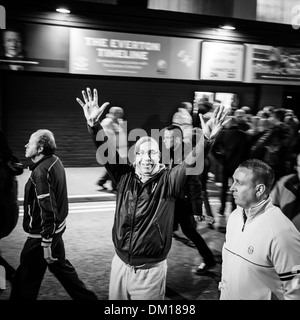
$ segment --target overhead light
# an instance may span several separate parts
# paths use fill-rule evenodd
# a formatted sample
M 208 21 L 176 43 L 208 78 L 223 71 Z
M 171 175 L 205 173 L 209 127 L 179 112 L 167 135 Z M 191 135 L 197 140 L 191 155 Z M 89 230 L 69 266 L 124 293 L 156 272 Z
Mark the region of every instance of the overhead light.
M 219 27 L 225 30 L 235 30 L 235 27 L 231 25 L 224 25 L 222 26 Z
M 69 14 L 70 12 L 71 11 L 65 8 L 57 8 L 56 11 L 60 13 Z

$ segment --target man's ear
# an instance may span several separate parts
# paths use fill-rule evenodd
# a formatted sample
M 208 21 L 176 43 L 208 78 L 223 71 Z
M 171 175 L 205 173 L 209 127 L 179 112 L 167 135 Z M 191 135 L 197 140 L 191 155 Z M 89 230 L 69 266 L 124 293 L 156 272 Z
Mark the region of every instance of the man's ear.
M 43 146 L 39 146 L 37 150 L 38 151 L 38 155 L 42 154 L 44 147 Z
M 260 196 L 265 192 L 266 188 L 264 184 L 258 184 L 256 187 L 256 193 L 259 197 Z

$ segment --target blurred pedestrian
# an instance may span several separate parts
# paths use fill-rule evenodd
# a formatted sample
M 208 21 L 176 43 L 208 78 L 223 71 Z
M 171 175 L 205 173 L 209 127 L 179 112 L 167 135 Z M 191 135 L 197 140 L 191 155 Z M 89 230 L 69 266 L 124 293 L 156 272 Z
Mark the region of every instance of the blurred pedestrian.
M 208 154 L 204 160 L 204 166 L 202 174 L 200 175 L 201 187 L 201 194 L 202 210 L 203 208 L 203 203 L 205 210 L 205 214 L 203 213 L 205 219 L 203 219 L 207 222 L 209 229 L 214 229 L 214 225 L 215 221 L 209 199 L 209 194 L 207 189 L 207 185 L 209 177 L 210 167 L 211 162 L 209 156 L 209 152 Z
M 234 181 L 231 187 L 237 207 L 230 215 L 227 224 L 227 230 L 222 251 L 222 275 L 219 287 L 221 291 L 220 300 L 264 300 L 279 299 L 300 300 L 300 286 L 299 282 L 300 262 L 300 234 L 291 221 L 284 215 L 280 209 L 272 204 L 270 193 L 273 184 L 274 174 L 270 166 L 258 159 L 249 159 L 242 163 L 235 171 L 233 177 Z
M 270 128 L 251 146 L 250 157 L 259 159 L 269 164 L 273 170 L 275 176 L 274 183 L 276 183 L 280 177 L 284 176 L 286 171 L 286 161 L 288 157 L 288 147 L 291 137 L 290 133 L 290 129 L 287 124 L 284 123 L 285 110 L 281 108 L 279 109 L 274 109 L 271 111 L 271 115 L 268 120 L 269 125 L 270 123 Z
M 18 159 L 13 153 L 7 142 L 4 132 L 0 129 L 0 239 L 1 239 L 9 235 L 15 227 L 18 221 L 19 212 L 18 199 L 18 183 L 15 177 L 23 173 L 23 166 Z M 14 267 L 0 255 L 0 266 L 4 266 L 5 273 L 3 281 L 7 280 L 11 281 L 14 275 L 15 271 Z
M 296 168 L 296 172 L 282 177 L 278 180 L 271 192 L 271 196 L 273 204 L 279 207 L 282 211 L 295 225 L 300 233 L 300 152 L 297 157 L 297 161 L 295 166 Z
M 123 108 L 116 106 L 110 107 L 110 109 L 105 118 L 101 121 L 101 125 L 105 132 L 114 146 L 118 151 L 120 156 L 126 158 L 127 156 L 127 139 L 126 134 L 123 127 L 124 122 L 123 117 L 124 119 L 124 112 Z M 99 179 L 97 183 L 101 189 L 100 190 L 108 189 L 103 185 L 110 181 L 111 182 L 112 191 L 116 191 L 116 185 L 114 181 L 109 179 L 110 177 L 106 169 L 104 168 L 103 175 Z
M 178 109 L 174 114 L 172 118 L 172 124 L 175 125 L 180 126 L 181 129 L 183 133 L 183 138 L 185 143 L 190 144 L 192 144 L 193 128 L 191 109 L 192 105 L 189 103 L 184 103 L 183 101 Z
M 203 143 L 203 136 L 201 136 L 193 151 L 186 156 L 185 160 L 170 170 L 160 163 L 160 150 L 156 140 L 148 136 L 143 136 L 134 145 L 134 161 L 132 165 L 120 158 L 117 151 L 107 153 L 112 156 L 108 160 L 101 151 L 101 147 L 105 142 L 108 147 L 113 149 L 113 145 L 106 141 L 106 135 L 98 120 L 109 103 L 105 103 L 99 108 L 98 103 L 98 94 L 96 89 L 92 92 L 88 87 L 86 92 L 82 91 L 84 103 L 78 98 L 76 99 L 83 109 L 89 130 L 98 149 L 97 156 L 103 163 L 110 174 L 115 180 L 117 184 L 117 193 L 116 208 L 112 236 L 116 254 L 112 260 L 109 290 L 109 299 L 116 300 L 161 300 L 165 298 L 167 265 L 167 258 L 172 242 L 173 220 L 175 199 L 179 196 L 185 183 L 187 174 L 191 171 L 202 171 L 203 165 L 201 158 L 204 152 Z M 221 107 L 214 114 L 203 130 L 204 135 L 208 138 L 213 138 L 221 128 L 226 115 Z
M 221 205 L 219 212 L 220 215 L 224 215 L 229 191 L 229 195 L 231 204 L 231 211 L 235 209 L 236 206 L 233 198 L 231 193 L 228 189 L 229 181 L 232 177 L 233 173 L 240 163 L 247 159 L 249 155 L 250 143 L 250 136 L 244 131 L 239 128 L 237 119 L 235 116 L 231 116 L 231 121 L 227 123 L 217 136 L 211 148 L 211 151 L 218 162 L 218 165 L 221 169 L 221 183 L 222 183 L 220 195 Z
M 248 117 L 245 110 L 241 108 L 236 110 L 235 110 L 233 115 L 236 117 L 236 123 L 239 129 L 245 131 L 249 130 L 251 127 L 251 126 L 248 122 Z
M 205 273 L 216 265 L 212 252 L 207 245 L 202 237 L 197 230 L 197 224 L 194 216 L 198 216 L 200 220 L 204 220 L 202 208 L 202 191 L 200 175 L 189 175 L 180 195 L 176 200 L 174 214 L 174 233 L 178 230 L 179 224 L 183 233 L 196 247 L 203 260 L 196 269 L 196 273 L 200 275 Z M 164 137 L 163 141 L 167 150 L 170 152 L 170 163 L 166 165 L 172 169 L 184 160 L 184 151 L 191 148 L 190 146 L 186 146 L 183 141 L 183 134 L 181 128 L 178 126 L 172 125 L 164 128 Z
M 32 172 L 25 187 L 24 202 L 24 210 L 23 227 L 28 236 L 21 253 L 20 264 L 17 269 L 12 283 L 11 300 L 33 300 L 37 299 L 40 287 L 47 268 L 54 274 L 71 297 L 75 300 L 97 300 L 96 296 L 92 291 L 88 290 L 84 284 L 80 279 L 74 267 L 65 257 L 65 248 L 62 236 L 66 228 L 66 219 L 68 215 L 68 202 L 65 170 L 61 161 L 58 157 L 54 155 L 56 148 L 55 139 L 52 132 L 44 128 L 33 133 L 25 147 L 25 157 L 31 159 L 33 165 L 29 168 Z

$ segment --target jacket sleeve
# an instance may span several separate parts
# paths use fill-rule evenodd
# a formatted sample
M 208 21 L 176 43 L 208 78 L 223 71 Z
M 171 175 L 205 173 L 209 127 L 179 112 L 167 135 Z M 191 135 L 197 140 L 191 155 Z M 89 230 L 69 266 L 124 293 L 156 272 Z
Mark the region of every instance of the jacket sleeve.
M 50 181 L 48 180 L 46 172 L 40 172 L 34 175 L 32 180 L 34 185 L 35 190 L 35 194 L 40 210 L 42 232 L 41 230 L 42 241 L 42 245 L 47 245 L 51 244 L 53 236 L 55 232 L 55 218 L 58 214 L 56 200 L 50 185 Z
M 284 300 L 300 300 L 300 236 L 298 231 L 294 228 L 290 228 L 282 232 L 276 236 L 272 244 L 271 257 L 276 271 L 281 281 L 283 288 L 284 296 Z

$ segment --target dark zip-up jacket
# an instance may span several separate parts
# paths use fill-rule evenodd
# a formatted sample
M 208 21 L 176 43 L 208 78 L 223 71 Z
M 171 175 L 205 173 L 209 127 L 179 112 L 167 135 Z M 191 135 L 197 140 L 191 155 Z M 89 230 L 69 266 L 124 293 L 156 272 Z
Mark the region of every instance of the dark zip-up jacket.
M 171 246 L 173 226 L 175 199 L 179 196 L 186 179 L 186 170 L 187 166 L 185 162 L 172 169 L 168 169 L 162 165 L 160 170 L 143 184 L 136 174 L 134 166 L 130 164 L 118 164 L 121 162 L 116 151 L 116 164 L 105 163 L 105 167 L 116 184 L 117 188 L 117 195 L 115 216 L 112 235 L 113 241 L 117 255 L 126 263 L 135 266 L 147 263 L 154 263 L 162 261 L 166 258 Z M 94 141 L 98 147 L 103 147 L 103 141 L 96 141 L 97 132 L 101 129 L 101 125 L 98 124 L 93 127 L 88 127 L 93 136 Z
M 29 233 L 33 237 L 39 237 L 43 238 L 43 242 L 51 243 L 53 237 L 55 233 L 58 233 L 65 228 L 66 220 L 68 213 L 68 204 L 67 189 L 65 171 L 62 163 L 58 157 L 54 155 L 49 156 L 45 156 L 39 161 L 33 164 L 30 168 L 32 172 L 25 186 L 23 227 L 25 232 Z

